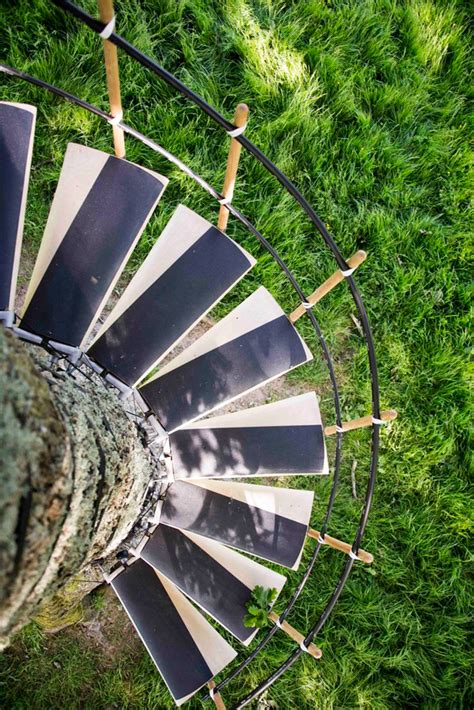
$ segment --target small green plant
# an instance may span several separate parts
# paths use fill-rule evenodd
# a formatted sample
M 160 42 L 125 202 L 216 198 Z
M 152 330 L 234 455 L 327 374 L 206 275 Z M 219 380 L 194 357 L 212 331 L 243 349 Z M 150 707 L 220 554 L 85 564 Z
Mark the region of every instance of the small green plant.
M 39 625 L 34 621 L 32 621 L 22 629 L 19 634 L 18 639 L 22 644 L 26 652 L 31 656 L 43 653 L 45 648 L 44 635 Z
M 267 588 L 257 585 L 253 590 L 251 596 L 246 605 L 247 613 L 244 618 L 244 624 L 247 627 L 262 628 L 268 623 L 268 612 L 271 605 L 275 600 L 278 593 L 276 588 Z
M 93 610 L 97 612 L 102 611 L 106 605 L 105 588 L 101 586 L 101 587 L 95 589 L 90 593 L 89 598 L 90 605 Z

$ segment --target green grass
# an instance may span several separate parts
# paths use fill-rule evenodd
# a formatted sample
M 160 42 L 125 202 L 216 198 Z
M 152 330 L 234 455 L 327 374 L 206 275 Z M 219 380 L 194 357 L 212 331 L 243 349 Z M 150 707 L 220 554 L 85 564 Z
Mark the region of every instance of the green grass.
M 305 656 L 266 695 L 282 708 L 469 708 L 469 624 L 468 537 L 471 526 L 468 383 L 469 275 L 472 247 L 469 105 L 470 65 L 467 3 L 423 0 L 297 1 L 124 0 L 117 3 L 120 32 L 229 116 L 242 99 L 252 107 L 248 136 L 288 174 L 324 218 L 345 256 L 362 247 L 370 256 L 356 276 L 372 322 L 379 361 L 382 405 L 398 409 L 400 418 L 383 433 L 377 491 L 364 545 L 376 555 L 372 568 L 357 566 L 335 611 L 317 641 L 324 651 L 320 663 Z M 29 627 L 0 661 L 0 704 L 6 708 L 171 708 L 165 688 L 144 653 L 123 646 L 110 661 L 69 631 L 48 640 Z M 0 11 L 0 56 L 5 61 L 61 86 L 106 108 L 100 40 L 42 1 L 3 2 Z M 120 59 L 126 120 L 177 154 L 218 188 L 222 183 L 227 145 L 222 134 L 200 112 L 126 57 Z M 36 103 L 39 113 L 25 240 L 26 251 L 33 255 L 39 243 L 67 141 L 73 140 L 110 151 L 110 130 L 97 119 L 32 87 L 0 77 L 0 98 Z M 235 203 L 276 246 L 309 292 L 335 269 L 329 254 L 303 214 L 250 156 L 243 156 Z M 345 419 L 369 412 L 370 394 L 365 346 L 349 314 L 356 312 L 343 285 L 317 306 L 316 312 L 336 360 Z M 139 264 L 180 200 L 214 221 L 217 209 L 210 198 L 177 170 L 139 144 L 127 140 L 128 158 L 167 174 L 171 183 L 133 258 L 132 269 Z M 351 539 L 361 507 L 350 495 L 350 466 L 355 457 L 361 496 L 369 457 L 367 431 L 345 437 L 341 487 L 330 530 L 343 539 Z M 230 222 L 229 233 L 260 258 L 258 267 L 218 310 L 220 316 L 262 282 L 289 311 L 296 302 L 278 269 L 239 225 Z M 336 552 L 323 548 L 320 562 L 289 621 L 306 630 L 325 606 L 344 561 Z M 228 707 L 283 661 L 293 646 L 280 633 L 258 660 L 223 693 Z M 316 362 L 291 375 L 322 391 L 322 410 L 332 422 L 330 393 L 324 368 L 317 356 Z M 330 483 L 317 483 L 314 526 L 320 525 Z M 309 328 L 302 322 L 301 331 L 318 353 Z M 289 590 L 299 576 L 290 572 Z M 82 3 L 93 12 L 93 0 Z

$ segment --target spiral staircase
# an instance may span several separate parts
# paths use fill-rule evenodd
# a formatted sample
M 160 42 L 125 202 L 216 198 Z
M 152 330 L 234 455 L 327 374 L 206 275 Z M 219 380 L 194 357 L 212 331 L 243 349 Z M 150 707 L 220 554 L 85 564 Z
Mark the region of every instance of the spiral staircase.
M 199 97 L 104 24 L 68 1 L 54 2 L 122 49 L 194 102 L 277 178 L 305 211 L 334 255 L 337 271 L 311 296 L 306 298 L 293 274 L 264 236 L 219 192 L 164 148 L 123 122 L 61 89 L 2 64 L 0 70 L 58 95 L 117 127 L 173 162 L 241 223 L 273 257 L 292 284 L 301 305 L 289 316 L 262 285 L 225 317 L 175 355 L 174 348 L 254 266 L 257 260 L 236 242 L 186 205 L 179 205 L 150 252 L 103 322 L 98 321 L 141 235 L 162 199 L 169 179 L 150 170 L 92 148 L 70 143 L 67 149 L 21 316 L 15 315 L 15 298 L 35 126 L 35 107 L 0 101 L 0 319 L 19 337 L 42 347 L 84 372 L 89 371 L 115 389 L 122 400 L 133 401 L 152 432 L 150 442 L 162 470 L 160 496 L 144 535 L 115 568 L 104 572 L 178 705 L 206 686 L 216 706 L 224 707 L 221 692 L 256 656 L 279 630 L 297 641 L 288 660 L 234 706 L 241 709 L 275 681 L 305 651 L 318 659 L 322 653 L 312 642 L 333 610 L 356 560 L 371 562 L 371 554 L 359 549 L 371 503 L 376 473 L 380 426 L 394 414 L 380 412 L 375 352 L 367 316 L 352 273 L 364 255 L 346 263 L 320 219 L 288 179 L 240 132 Z M 320 297 L 344 280 L 352 294 L 367 343 L 372 385 L 372 414 L 354 422 L 342 422 L 338 388 L 331 356 L 312 309 Z M 294 324 L 302 314 L 310 321 L 317 336 L 334 394 L 335 425 L 323 427 L 316 394 L 311 392 L 251 408 L 221 413 L 229 404 L 314 358 Z M 344 432 L 366 424 L 372 427 L 372 455 L 365 501 L 352 545 L 327 534 L 337 489 Z M 252 651 L 226 675 L 222 672 L 237 653 L 206 618 L 206 614 L 247 647 L 259 632 L 243 623 L 255 587 L 273 588 L 279 595 L 285 583 L 284 568 L 297 570 L 308 538 L 316 539 L 310 561 L 286 607 L 278 614 L 268 609 L 271 625 Z M 312 571 L 324 543 L 347 554 L 342 574 L 323 613 L 304 635 L 285 621 Z M 326 436 L 336 435 L 332 488 L 319 532 L 310 528 L 314 491 L 291 488 L 291 477 L 329 475 Z M 263 485 L 266 477 L 288 477 L 286 487 Z

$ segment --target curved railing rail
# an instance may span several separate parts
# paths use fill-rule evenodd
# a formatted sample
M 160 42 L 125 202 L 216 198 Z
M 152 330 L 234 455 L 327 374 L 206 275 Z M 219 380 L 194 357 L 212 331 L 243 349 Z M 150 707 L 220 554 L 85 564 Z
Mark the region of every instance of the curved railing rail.
M 348 557 L 334 590 L 326 606 L 304 640 L 304 645 L 308 645 L 322 629 L 337 602 L 350 574 L 364 534 L 372 501 L 378 461 L 380 416 L 379 389 L 375 349 L 369 321 L 363 301 L 351 274 L 346 279 L 359 316 L 367 346 L 371 383 L 372 415 L 371 459 L 363 508 L 352 545 L 352 554 Z M 286 619 L 301 593 L 315 565 L 322 543 L 327 532 L 337 492 L 342 451 L 342 424 L 339 391 L 331 355 L 315 315 L 311 309 L 306 309 L 306 314 L 316 334 L 327 366 L 332 388 L 336 423 L 337 427 L 333 481 L 329 496 L 325 515 L 320 530 L 320 535 L 306 569 L 279 619 L 281 623 Z M 242 134 L 234 138 L 273 175 L 301 207 L 324 240 L 341 271 L 350 271 L 334 240 L 315 211 L 295 186 L 261 150 Z M 117 34 L 113 32 L 107 39 L 157 75 L 196 105 L 229 134 L 235 127 L 216 110 L 170 73 Z M 140 141 L 175 165 L 221 203 L 224 196 L 182 161 L 160 145 L 121 120 L 118 125 L 124 132 Z M 98 108 L 66 91 L 4 64 L 0 64 L 0 71 L 23 80 L 52 93 L 94 114 L 103 120 L 112 122 L 112 116 Z M 275 249 L 243 213 L 229 203 L 224 206 L 259 242 L 269 253 L 285 274 L 303 304 L 307 300 L 296 278 Z M 244 707 L 277 680 L 304 652 L 299 646 L 274 672 L 234 706 L 234 710 Z M 279 628 L 275 624 L 269 629 L 253 651 L 214 687 L 214 692 L 218 692 L 241 673 L 266 645 Z M 97 33 L 101 33 L 106 25 L 67 0 L 51 0 L 55 4 L 71 14 Z

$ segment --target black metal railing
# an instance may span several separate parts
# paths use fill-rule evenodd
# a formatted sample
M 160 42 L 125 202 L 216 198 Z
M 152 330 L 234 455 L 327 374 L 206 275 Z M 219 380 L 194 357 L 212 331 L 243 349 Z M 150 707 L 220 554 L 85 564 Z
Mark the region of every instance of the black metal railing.
M 364 503 L 352 546 L 353 556 L 357 555 L 366 526 L 373 496 L 378 461 L 380 416 L 379 391 L 376 356 L 372 333 L 364 304 L 353 278 L 350 274 L 345 278 L 359 315 L 367 347 L 371 382 L 372 415 L 375 420 L 372 427 L 370 467 Z M 339 270 L 348 271 L 349 267 L 319 216 L 295 186 L 264 153 L 242 134 L 234 138 L 273 175 L 301 207 L 317 230 L 330 250 Z M 333 481 L 324 517 L 320 529 L 322 540 L 327 532 L 337 492 L 342 451 L 342 433 L 339 429 L 342 425 L 339 391 L 330 351 L 312 309 L 307 309 L 306 314 L 318 339 L 327 366 L 333 394 L 335 421 L 337 426 Z M 117 34 L 113 32 L 107 39 L 155 74 L 200 108 L 203 112 L 228 133 L 236 128 L 204 100 L 169 72 Z M 223 195 L 176 156 L 122 120 L 118 125 L 126 133 L 144 144 L 174 164 L 210 194 L 216 201 L 222 201 Z M 296 278 L 276 250 L 244 214 L 231 204 L 225 204 L 226 209 L 251 233 L 273 258 L 287 277 L 302 303 L 306 303 L 306 297 Z M 113 118 L 109 114 L 66 91 L 4 64 L 0 64 L 0 71 L 23 80 L 48 91 L 94 114 L 103 120 L 110 122 Z M 348 556 L 335 588 L 326 606 L 303 641 L 306 646 L 314 639 L 324 626 L 339 598 L 353 567 L 354 557 Z M 259 695 L 281 676 L 304 652 L 299 646 L 276 670 L 234 706 L 234 710 L 242 708 Z M 241 673 L 266 645 L 278 629 L 276 624 L 269 629 L 253 651 L 214 687 L 214 692 L 218 692 Z M 290 599 L 279 618 L 282 623 L 294 606 L 314 568 L 322 543 L 317 541 L 308 565 Z M 100 33 L 106 25 L 67 0 L 50 0 L 56 5 L 74 16 L 96 33 Z

